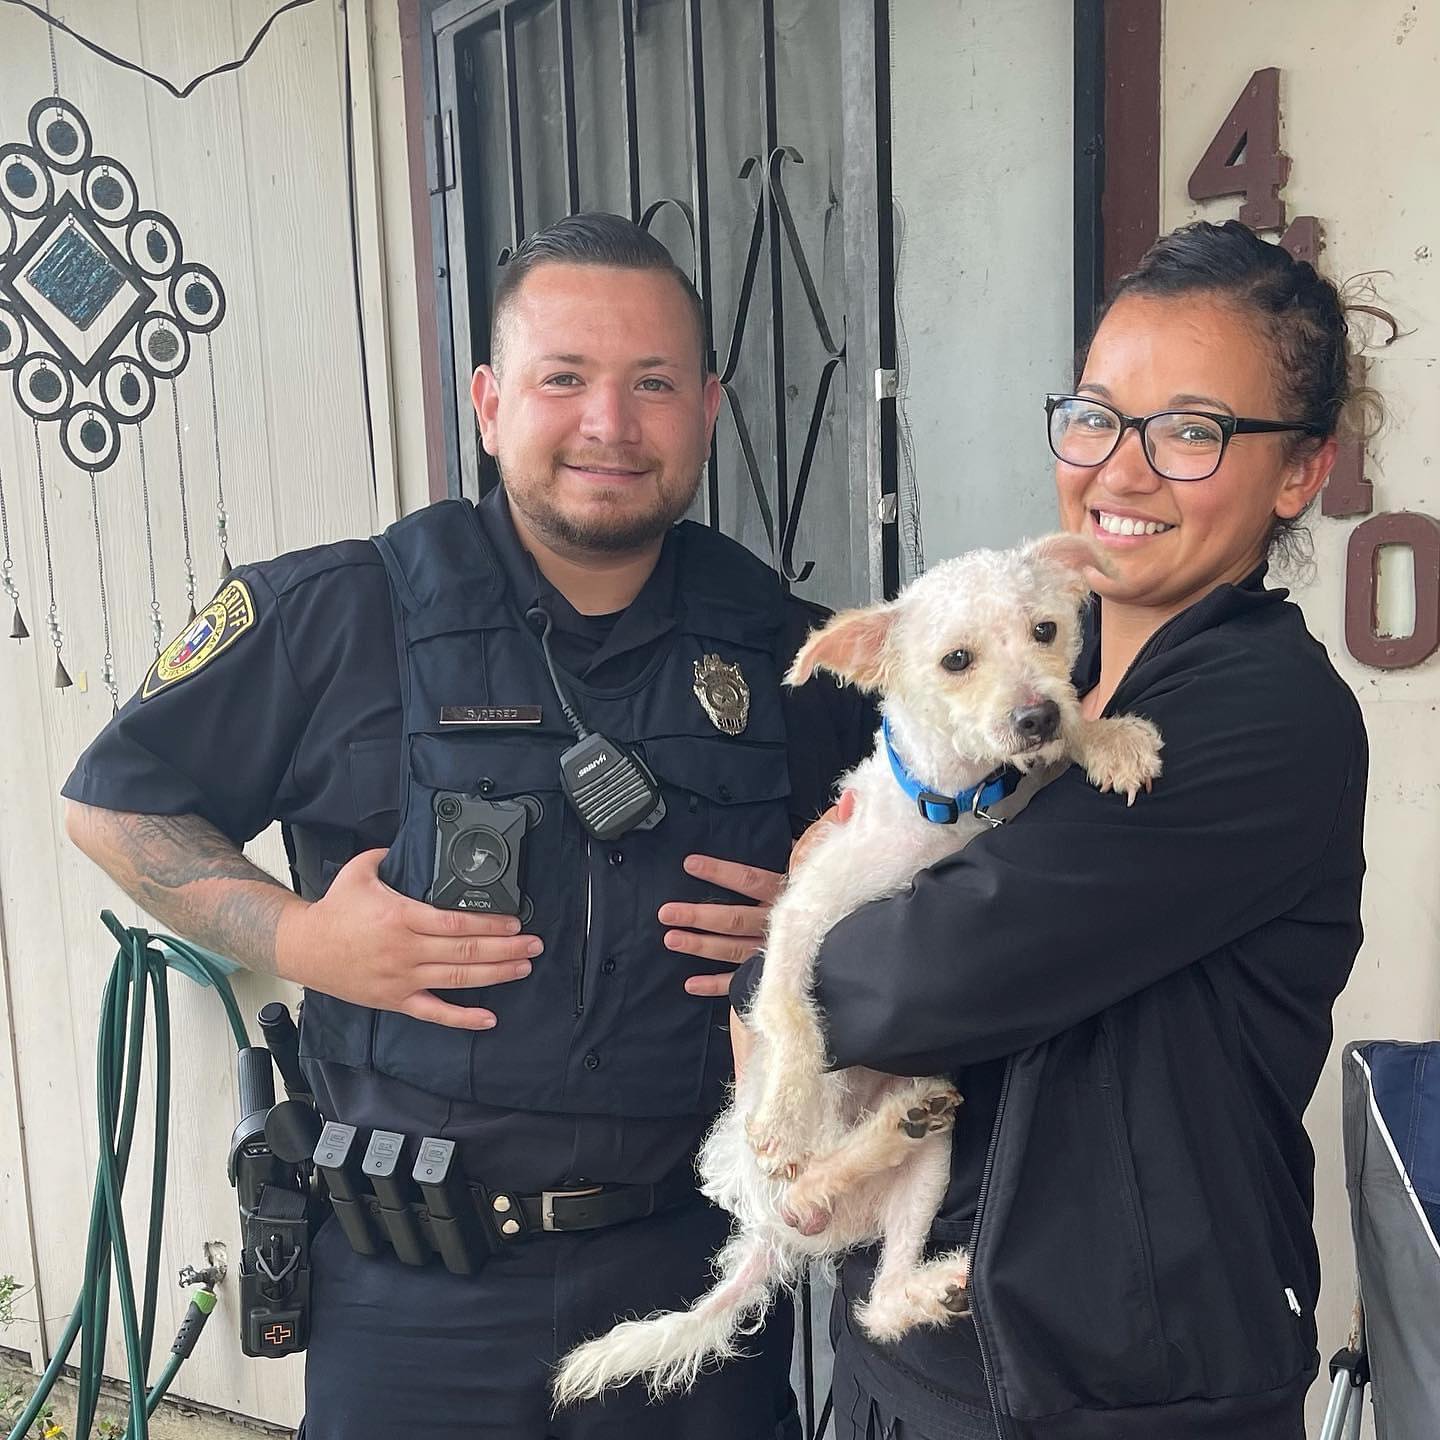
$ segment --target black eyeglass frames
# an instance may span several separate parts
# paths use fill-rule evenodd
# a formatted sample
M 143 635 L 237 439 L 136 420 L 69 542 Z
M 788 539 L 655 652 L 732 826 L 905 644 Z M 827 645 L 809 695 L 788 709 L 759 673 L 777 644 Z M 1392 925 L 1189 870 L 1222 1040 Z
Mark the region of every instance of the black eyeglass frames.
M 1097 467 L 1114 453 L 1128 429 L 1138 429 L 1149 467 L 1161 477 L 1182 482 L 1208 479 L 1218 469 L 1230 440 L 1237 434 L 1295 432 L 1319 435 L 1324 432 L 1303 423 L 1248 418 L 1222 413 L 1193 410 L 1166 410 L 1143 416 L 1128 416 L 1102 401 L 1086 396 L 1049 394 L 1046 398 L 1049 446 L 1057 458 L 1076 467 Z

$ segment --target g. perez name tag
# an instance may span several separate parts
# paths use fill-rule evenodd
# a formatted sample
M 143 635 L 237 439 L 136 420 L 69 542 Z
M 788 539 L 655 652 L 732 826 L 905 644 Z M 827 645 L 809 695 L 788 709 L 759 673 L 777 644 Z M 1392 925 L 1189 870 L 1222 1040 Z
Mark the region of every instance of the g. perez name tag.
M 507 706 L 443 705 L 440 710 L 440 725 L 495 727 L 537 725 L 542 721 L 542 707 L 529 705 Z

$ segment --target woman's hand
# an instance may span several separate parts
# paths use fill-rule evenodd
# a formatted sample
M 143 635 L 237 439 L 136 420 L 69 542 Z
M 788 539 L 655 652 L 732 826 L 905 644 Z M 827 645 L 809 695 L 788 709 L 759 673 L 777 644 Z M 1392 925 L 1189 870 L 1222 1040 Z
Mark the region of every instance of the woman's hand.
M 847 823 L 853 815 L 856 803 L 856 792 L 850 788 L 842 792 L 837 802 L 808 827 L 792 847 L 788 868 L 792 873 L 803 858 L 832 825 Z

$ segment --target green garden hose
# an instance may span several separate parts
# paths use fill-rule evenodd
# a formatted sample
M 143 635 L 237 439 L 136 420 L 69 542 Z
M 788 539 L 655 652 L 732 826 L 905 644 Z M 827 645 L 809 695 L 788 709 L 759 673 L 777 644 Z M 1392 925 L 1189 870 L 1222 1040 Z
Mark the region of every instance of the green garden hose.
M 102 1382 L 112 1274 L 117 1285 L 131 1400 L 124 1440 L 149 1440 L 148 1420 L 191 1350 L 216 1300 L 208 1283 L 194 1294 L 163 1370 L 148 1390 L 146 1380 L 151 1367 L 167 1172 L 171 1058 L 168 977 L 171 969 L 215 990 L 225 1008 L 238 1048 L 250 1042 L 226 973 L 230 963 L 179 939 L 124 927 L 108 909 L 100 917 L 120 945 L 104 992 L 99 1027 L 96 1073 L 99 1150 L 82 1287 L 69 1322 L 29 1404 L 8 1439 L 23 1440 L 45 1404 L 79 1336 L 76 1440 L 90 1440 Z M 145 1269 L 139 1307 L 124 1224 L 122 1200 L 138 1105 L 147 1007 L 154 1003 L 154 1145 Z

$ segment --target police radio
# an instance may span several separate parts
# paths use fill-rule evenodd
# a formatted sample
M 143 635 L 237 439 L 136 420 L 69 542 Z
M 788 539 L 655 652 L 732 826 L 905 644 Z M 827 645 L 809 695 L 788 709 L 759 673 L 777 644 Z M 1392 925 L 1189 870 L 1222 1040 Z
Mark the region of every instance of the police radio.
M 607 737 L 587 729 L 571 704 L 559 678 L 548 643 L 552 622 L 548 611 L 537 605 L 526 612 L 526 619 L 536 628 L 550 677 L 565 718 L 577 736 L 577 743 L 560 756 L 562 788 L 567 800 L 589 833 L 598 840 L 610 841 L 634 829 L 650 830 L 665 817 L 665 805 L 655 778 L 641 758 Z

